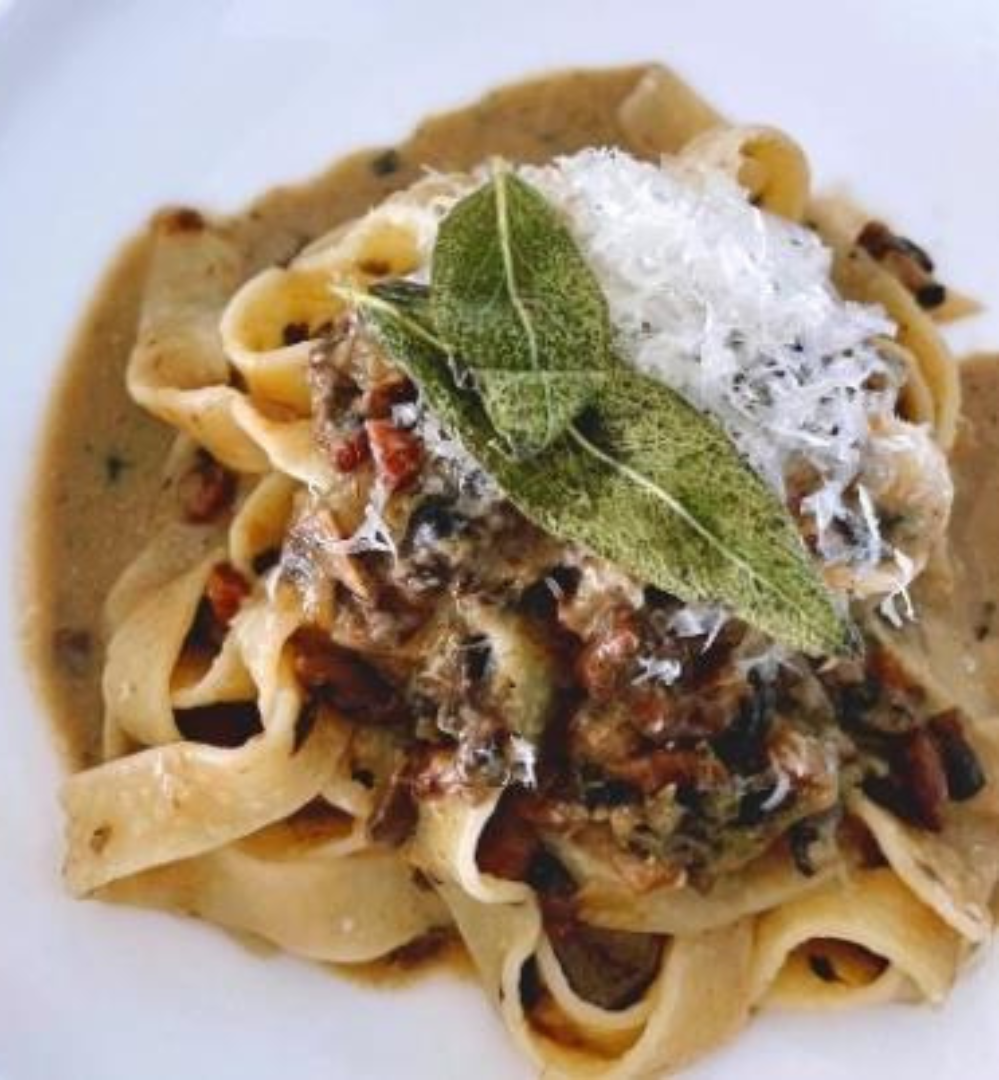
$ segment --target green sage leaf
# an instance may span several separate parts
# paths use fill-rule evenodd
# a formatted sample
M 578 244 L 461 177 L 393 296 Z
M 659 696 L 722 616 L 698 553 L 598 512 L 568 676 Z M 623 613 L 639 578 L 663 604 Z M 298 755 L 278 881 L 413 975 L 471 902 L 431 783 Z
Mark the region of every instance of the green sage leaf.
M 529 456 L 551 445 L 599 391 L 610 363 L 611 332 L 607 304 L 597 281 L 558 214 L 538 191 L 507 169 L 499 168 L 490 182 L 456 204 L 440 225 L 432 260 L 431 310 L 433 323 L 441 337 L 474 375 L 489 420 L 516 456 Z
M 371 294 L 390 303 L 402 311 L 420 316 L 420 320 L 430 324 L 430 291 L 429 286 L 402 278 L 391 278 L 370 285 Z
M 555 536 L 578 543 L 637 577 L 687 601 L 723 602 L 739 616 L 790 647 L 821 656 L 850 651 L 853 633 L 821 580 L 786 508 L 741 458 L 721 428 L 668 387 L 621 365 L 599 400 L 546 451 L 524 461 L 509 457 L 475 393 L 458 385 L 444 345 L 432 329 L 376 298 L 356 297 L 376 338 L 419 385 L 429 404 L 525 516 Z

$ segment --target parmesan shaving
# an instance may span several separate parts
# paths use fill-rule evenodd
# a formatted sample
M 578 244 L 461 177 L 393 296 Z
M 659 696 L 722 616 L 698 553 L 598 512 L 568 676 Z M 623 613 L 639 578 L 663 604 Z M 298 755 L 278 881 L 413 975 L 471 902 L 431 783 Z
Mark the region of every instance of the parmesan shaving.
M 776 772 L 776 782 L 773 790 L 760 806 L 761 812 L 765 814 L 777 809 L 787 798 L 792 793 L 792 784 L 788 774 L 779 768 Z
M 537 752 L 535 747 L 530 741 L 519 735 L 513 734 L 510 738 L 508 751 L 509 763 L 509 777 L 508 782 L 517 782 L 528 788 L 534 788 L 537 784 Z
M 879 352 L 872 338 L 893 332 L 893 325 L 878 308 L 844 301 L 830 285 L 831 253 L 813 232 L 753 207 L 740 187 L 721 171 L 664 161 L 656 167 L 614 150 L 585 150 L 550 166 L 524 169 L 524 176 L 565 212 L 567 223 L 598 277 L 607 298 L 621 356 L 634 367 L 666 383 L 719 420 L 759 474 L 783 497 L 791 474 L 805 465 L 818 479 L 806 507 L 816 516 L 821 554 L 854 562 L 869 562 L 873 539 L 868 513 L 858 514 L 848 493 L 858 475 L 869 442 L 871 417 L 893 412 L 900 383 L 900 370 Z
M 705 640 L 701 651 L 710 649 L 730 616 L 722 606 L 710 604 L 688 604 L 680 609 L 672 616 L 668 627 L 671 632 L 682 638 L 703 636 Z
M 682 667 L 679 661 L 671 658 L 660 658 L 644 656 L 637 659 L 641 672 L 632 680 L 635 685 L 651 682 L 666 686 L 673 685 L 682 673 Z
M 390 493 L 379 478 L 372 486 L 362 522 L 351 536 L 341 540 L 327 540 L 324 546 L 331 555 L 352 555 L 361 553 L 382 551 L 391 554 L 393 558 L 397 557 L 396 545 L 384 516 L 385 510 Z
M 906 621 L 914 622 L 916 618 L 915 609 L 908 587 L 915 576 L 915 566 L 912 559 L 896 548 L 893 552 L 893 558 L 901 573 L 901 581 L 897 588 L 883 599 L 879 606 L 879 612 L 894 628 L 901 629 Z M 901 604 L 901 613 L 898 609 Z

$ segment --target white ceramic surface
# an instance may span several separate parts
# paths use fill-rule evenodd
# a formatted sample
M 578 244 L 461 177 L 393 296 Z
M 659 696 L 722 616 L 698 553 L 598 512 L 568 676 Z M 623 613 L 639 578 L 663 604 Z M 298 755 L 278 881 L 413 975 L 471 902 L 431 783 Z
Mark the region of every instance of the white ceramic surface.
M 0 0 L 0 479 L 4 485 L 0 553 L 9 586 L 0 591 L 0 1079 L 5 1080 L 164 1080 L 181 1076 L 232 1080 L 466 1077 L 488 1080 L 528 1075 L 474 986 L 442 976 L 401 992 L 366 989 L 312 965 L 281 957 L 260 958 L 212 928 L 162 915 L 70 902 L 59 890 L 58 770 L 43 716 L 28 687 L 16 639 L 21 520 L 41 411 L 63 347 L 95 275 L 120 239 L 165 199 L 231 208 L 274 181 L 302 177 L 354 145 L 391 142 L 425 112 L 461 101 L 500 81 L 544 67 L 656 58 L 674 64 L 735 117 L 783 125 L 805 143 L 820 181 L 843 184 L 932 248 L 946 278 L 985 298 L 999 298 L 999 148 L 999 5 L 993 0 L 694 1 L 507 0 L 493 3 L 206 0 L 187 2 Z M 999 961 L 985 957 L 940 1010 L 899 1008 L 817 1017 L 769 1016 L 689 1076 L 786 1080 L 958 1080 L 999 1076 Z M 999 319 L 987 315 L 961 331 L 961 345 L 999 345 Z

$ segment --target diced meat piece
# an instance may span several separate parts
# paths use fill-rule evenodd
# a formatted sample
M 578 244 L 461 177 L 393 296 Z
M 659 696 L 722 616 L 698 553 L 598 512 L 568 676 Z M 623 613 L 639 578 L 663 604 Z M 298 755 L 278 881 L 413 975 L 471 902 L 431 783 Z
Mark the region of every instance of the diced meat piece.
M 857 237 L 857 244 L 870 254 L 872 258 L 880 261 L 892 252 L 907 256 L 926 273 L 932 273 L 934 269 L 933 262 L 925 250 L 910 240 L 893 232 L 885 223 L 875 220 L 867 222 Z
M 361 413 L 367 420 L 390 420 L 393 406 L 414 399 L 416 391 L 412 381 L 402 376 L 393 376 L 374 385 L 363 395 L 360 404 Z
M 167 235 L 198 232 L 204 230 L 207 226 L 205 219 L 197 210 L 185 207 L 175 207 L 162 210 L 156 216 L 154 220 L 155 227 L 161 232 Z
M 206 584 L 205 594 L 214 617 L 220 625 L 227 628 L 236 616 L 243 602 L 251 591 L 249 583 L 243 575 L 229 563 L 221 563 L 212 568 Z
M 623 610 L 614 614 L 606 631 L 597 633 L 586 643 L 577 661 L 577 675 L 580 682 L 591 696 L 598 699 L 606 699 L 611 695 L 629 673 L 633 662 L 639 651 L 641 642 L 631 613 Z
M 642 740 L 630 721 L 630 717 L 624 708 L 612 705 L 603 708 L 591 705 L 582 707 L 573 717 L 569 726 L 569 751 L 578 760 L 601 766 L 628 760 L 642 751 Z
M 910 292 L 923 309 L 937 308 L 944 303 L 947 297 L 947 289 L 933 278 L 934 264 L 925 250 L 907 238 L 894 233 L 880 221 L 869 221 L 857 237 L 857 244 L 876 260 Z
M 370 420 L 364 423 L 378 476 L 390 491 L 401 489 L 410 484 L 420 472 L 423 460 L 423 449 L 419 438 L 411 432 L 395 427 L 391 422 L 384 420 Z
M 178 495 L 183 514 L 187 521 L 196 524 L 205 524 L 215 521 L 231 508 L 236 492 L 236 476 L 203 449 L 198 451 L 193 465 L 180 480 L 178 486 Z
M 478 865 L 482 871 L 504 879 L 522 881 L 526 880 L 533 860 L 541 850 L 541 844 L 534 826 L 521 815 L 518 796 L 514 792 L 502 799 L 496 811 L 490 819 L 479 840 L 476 856 Z
M 942 811 L 948 799 L 947 777 L 941 758 L 933 741 L 924 730 L 918 730 L 908 739 L 903 755 L 903 771 L 920 818 L 926 828 L 937 831 L 942 827 Z
M 301 629 L 291 639 L 295 675 L 305 690 L 318 696 L 350 718 L 373 723 L 392 723 L 402 718 L 402 706 L 394 688 L 377 670 L 357 653 L 338 645 L 321 632 Z
M 354 472 L 371 456 L 371 452 L 367 432 L 362 429 L 340 441 L 333 449 L 333 459 L 336 469 L 340 472 L 345 474 Z
M 907 738 L 899 756 L 897 764 L 898 778 L 912 822 L 930 831 L 939 831 L 943 824 L 943 811 L 948 799 L 947 777 L 941 758 L 933 741 L 925 730 L 919 729 Z

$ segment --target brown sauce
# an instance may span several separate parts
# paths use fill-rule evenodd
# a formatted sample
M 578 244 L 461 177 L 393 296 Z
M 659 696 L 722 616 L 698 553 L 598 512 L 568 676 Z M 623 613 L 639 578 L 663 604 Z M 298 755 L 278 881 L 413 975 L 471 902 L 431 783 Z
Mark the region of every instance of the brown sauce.
M 449 974 L 475 981 L 477 976 L 472 959 L 456 931 L 448 930 L 440 933 L 432 932 L 376 960 L 364 964 L 332 965 L 334 972 L 362 985 L 388 989 L 403 989 L 420 981 L 431 971 L 447 970 Z
M 472 958 L 456 930 L 451 928 L 440 931 L 432 931 L 383 956 L 369 962 L 345 964 L 329 963 L 322 965 L 335 976 L 366 987 L 382 990 L 402 990 L 423 981 L 428 974 L 446 972 L 448 976 L 476 981 L 478 977 Z M 227 934 L 255 955 L 266 957 L 281 953 L 280 947 L 253 933 L 224 928 Z

